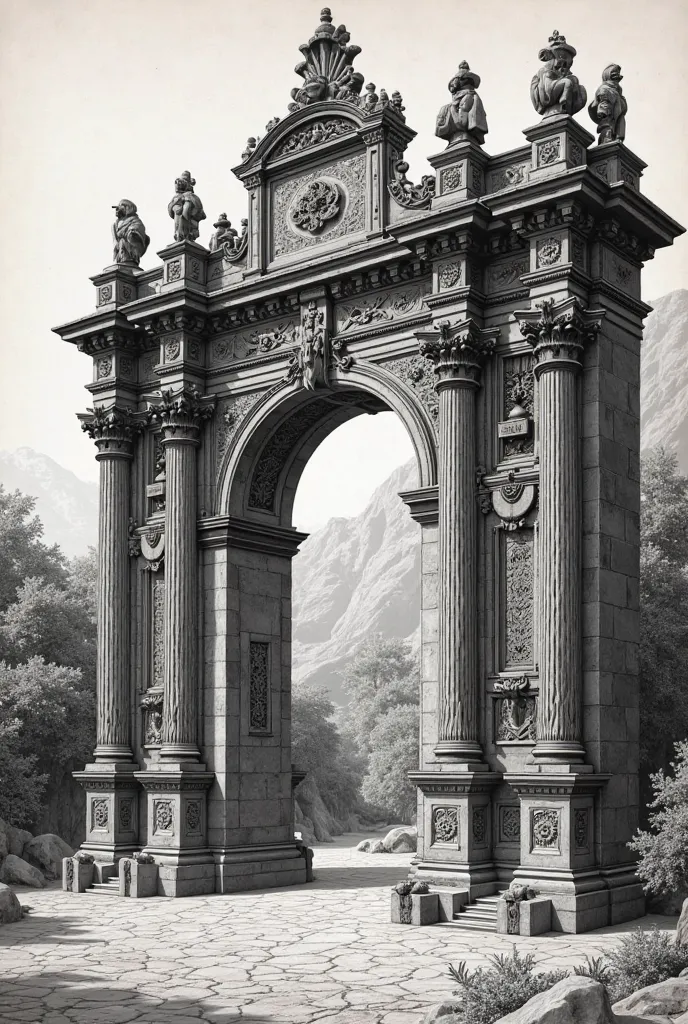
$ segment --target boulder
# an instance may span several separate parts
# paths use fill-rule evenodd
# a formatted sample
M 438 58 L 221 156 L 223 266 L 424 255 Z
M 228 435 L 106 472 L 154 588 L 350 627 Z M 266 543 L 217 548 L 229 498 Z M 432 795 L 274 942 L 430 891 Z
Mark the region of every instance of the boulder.
M 13 854 L 9 854 L 4 860 L 0 869 L 0 882 L 7 884 L 22 885 L 38 888 L 45 887 L 46 883 L 43 874 L 35 867 Z
M 32 833 L 14 826 L 0 818 L 0 860 L 9 853 L 17 856 L 21 856 L 23 851 L 23 847 L 32 837 Z M 3 855 L 3 835 L 8 849 Z
M 360 852 L 370 852 L 371 840 L 367 839 L 368 840 L 363 840 L 356 845 L 356 850 Z
M 62 864 L 63 858 L 73 856 L 74 850 L 56 834 L 44 834 L 35 837 L 28 841 L 24 847 L 23 858 L 30 864 L 42 870 L 49 879 L 56 879 L 62 877 Z
M 613 1007 L 614 1012 L 619 1015 L 630 1014 L 635 1014 L 639 1016 L 676 1016 L 688 1012 L 688 977 L 670 979 L 641 989 L 626 998 L 615 1003 Z
M 22 916 L 22 911 L 21 906 L 16 896 L 7 885 L 0 883 L 0 925 L 11 923 L 21 920 Z
M 436 1024 L 436 1022 L 441 1022 L 441 1024 L 450 1024 L 458 1018 L 454 1017 L 461 1011 L 462 1005 L 462 1001 L 455 999 L 449 998 L 431 1007 L 423 1017 L 422 1024 Z M 460 1020 L 463 1022 L 463 1015 Z
M 531 998 L 524 1006 L 500 1019 L 498 1024 L 583 1024 L 616 1024 L 607 992 L 603 985 L 588 978 L 576 976 L 564 978 L 550 989 Z
M 385 851 L 392 853 L 400 853 L 415 852 L 417 849 L 417 828 L 413 826 L 400 826 L 394 828 L 388 832 L 383 841 Z
M 675 940 L 677 945 L 688 946 L 688 898 L 686 898 L 683 903 L 677 926 Z
M 384 841 L 379 839 L 371 842 L 368 852 L 372 854 L 381 853 L 387 852 L 384 845 Z

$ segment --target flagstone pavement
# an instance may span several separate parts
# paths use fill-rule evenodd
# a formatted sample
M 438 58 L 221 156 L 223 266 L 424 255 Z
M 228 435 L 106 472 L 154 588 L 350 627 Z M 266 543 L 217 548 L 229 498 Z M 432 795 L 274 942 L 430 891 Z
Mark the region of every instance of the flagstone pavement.
M 331 845 L 318 844 L 315 855 L 316 882 L 306 886 L 172 900 L 161 898 L 134 901 L 105 896 L 67 894 L 56 886 L 40 891 L 16 888 L 21 902 L 34 908 L 21 922 L 0 928 L 0 1024 L 277 1024 L 418 1024 L 428 1006 L 452 993 L 446 965 L 464 960 L 472 967 L 485 963 L 487 954 L 509 951 L 514 939 L 492 933 L 465 933 L 448 926 L 417 928 L 390 924 L 389 888 L 405 876 L 411 855 L 366 855 L 353 849 L 362 836 L 347 835 Z M 514 940 L 521 952 L 533 952 L 539 965 L 569 967 L 612 947 L 631 924 L 575 936 L 556 934 Z M 642 927 L 674 928 L 676 918 L 646 917 Z

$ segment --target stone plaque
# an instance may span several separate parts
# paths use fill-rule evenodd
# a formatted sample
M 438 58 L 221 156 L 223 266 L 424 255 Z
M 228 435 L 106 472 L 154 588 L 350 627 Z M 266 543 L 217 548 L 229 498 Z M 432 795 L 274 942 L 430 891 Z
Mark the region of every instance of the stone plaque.
M 515 418 L 509 420 L 498 422 L 498 436 L 501 438 L 516 436 L 524 436 L 528 434 L 529 430 L 529 420 L 526 418 Z

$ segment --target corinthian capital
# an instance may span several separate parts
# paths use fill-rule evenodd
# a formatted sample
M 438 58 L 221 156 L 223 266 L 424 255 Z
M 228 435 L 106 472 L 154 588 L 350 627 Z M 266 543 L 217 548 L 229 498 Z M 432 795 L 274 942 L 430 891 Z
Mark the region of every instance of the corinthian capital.
M 594 340 L 600 328 L 604 310 L 586 310 L 578 298 L 573 296 L 557 303 L 552 299 L 543 300 L 532 309 L 513 313 L 523 337 L 533 348 L 536 361 L 536 373 L 549 365 L 565 363 L 579 365 L 581 354 L 586 344 Z
M 133 453 L 133 444 L 136 434 L 142 429 L 142 425 L 136 418 L 131 409 L 112 406 L 108 408 L 100 407 L 79 416 L 82 429 L 95 441 L 100 455 L 122 456 L 131 457 Z
M 191 387 L 174 392 L 170 389 L 161 391 L 159 400 L 150 403 L 147 413 L 148 421 L 152 424 L 161 425 L 164 440 L 187 438 L 196 439 L 202 423 L 211 417 L 215 404 L 215 396 L 202 396 L 197 388 Z
M 437 387 L 446 382 L 469 383 L 477 386 L 482 366 L 487 357 L 494 351 L 498 330 L 480 330 L 472 319 L 468 319 L 452 325 L 447 321 L 439 321 L 433 330 L 417 332 L 420 353 L 433 363 L 438 380 Z

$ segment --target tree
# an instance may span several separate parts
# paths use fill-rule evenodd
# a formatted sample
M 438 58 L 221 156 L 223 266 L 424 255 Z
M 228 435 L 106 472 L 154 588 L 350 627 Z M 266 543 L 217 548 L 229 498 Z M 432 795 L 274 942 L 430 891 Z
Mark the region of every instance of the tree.
M 646 890 L 660 896 L 688 896 L 688 742 L 676 743 L 676 760 L 671 765 L 673 776 L 660 771 L 650 776 L 655 798 L 650 805 L 649 831 L 639 831 L 629 845 L 639 855 L 638 874 L 645 884 Z
M 398 704 L 381 716 L 371 734 L 371 751 L 362 790 L 364 798 L 374 804 L 387 808 L 403 821 L 410 821 L 416 813 L 416 786 L 408 779 L 408 772 L 418 768 L 419 708 L 417 704 Z
M 40 539 L 43 533 L 43 527 L 37 516 L 31 518 L 36 502 L 35 498 L 21 494 L 18 490 L 9 494 L 0 483 L 0 611 L 4 611 L 16 598 L 17 591 L 28 577 L 38 577 L 47 584 L 64 585 L 67 575 L 65 557 L 56 544 L 48 548 Z
M 642 461 L 641 499 L 640 618 L 641 806 L 649 802 L 649 773 L 658 769 L 667 771 L 674 744 L 688 735 L 688 617 L 685 610 L 688 606 L 688 479 L 677 472 L 677 455 L 661 447 L 646 452 Z

